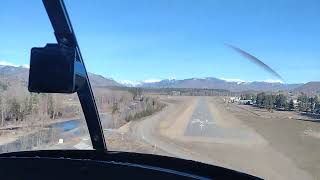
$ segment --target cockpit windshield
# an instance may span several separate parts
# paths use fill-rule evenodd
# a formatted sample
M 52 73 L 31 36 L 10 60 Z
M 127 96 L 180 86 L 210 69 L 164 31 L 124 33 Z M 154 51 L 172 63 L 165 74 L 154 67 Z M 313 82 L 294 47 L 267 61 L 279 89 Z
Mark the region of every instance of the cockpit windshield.
M 0 15 L 0 107 L 0 153 L 48 149 L 100 149 L 172 156 L 226 167 L 268 179 L 320 179 L 320 173 L 320 122 L 320 63 L 320 47 L 317 43 L 320 39 L 320 3 L 316 1 L 214 1 L 175 0 L 135 1 L 126 0 L 114 1 L 65 1 L 64 9 L 50 1 L 33 1 L 3 0 Z

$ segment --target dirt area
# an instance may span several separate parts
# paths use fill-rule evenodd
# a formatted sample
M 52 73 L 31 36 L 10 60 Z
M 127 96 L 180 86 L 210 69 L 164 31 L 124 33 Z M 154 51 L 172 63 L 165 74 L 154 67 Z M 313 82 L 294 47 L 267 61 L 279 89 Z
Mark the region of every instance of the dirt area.
M 318 123 L 314 127 L 312 122 L 298 121 L 291 118 L 282 112 L 277 116 L 275 111 L 270 118 L 269 112 L 263 112 L 259 109 L 248 109 L 232 104 L 225 104 L 221 98 L 211 97 L 206 97 L 204 101 L 213 117 L 211 120 L 216 130 L 222 131 L 226 135 L 222 137 L 196 136 L 184 136 L 184 132 L 188 123 L 192 120 L 193 115 L 199 108 L 198 102 L 201 97 L 163 97 L 160 99 L 168 105 L 164 110 L 152 116 L 136 121 L 130 123 L 120 129 L 122 133 L 138 141 L 129 140 L 131 144 L 119 143 L 120 136 L 114 138 L 113 146 L 121 148 L 115 150 L 123 150 L 124 146 L 132 148 L 128 150 L 146 153 L 152 153 L 172 156 L 204 162 L 229 168 L 248 173 L 267 179 L 316 179 L 320 177 L 317 171 L 319 162 L 316 156 L 318 145 L 316 137 Z M 234 137 L 229 134 L 246 134 L 243 136 Z M 155 146 L 158 152 L 151 151 Z
M 154 145 L 149 144 L 140 139 L 130 136 L 132 135 L 118 133 L 114 133 L 106 137 L 106 142 L 108 146 L 108 150 L 115 151 L 135 152 L 151 154 L 159 154 L 169 156 L 171 155 L 158 147 Z
M 296 112 L 285 112 L 277 111 L 269 112 L 263 109 L 256 108 L 251 106 L 228 104 L 224 104 L 229 113 L 234 115 L 244 123 L 252 128 L 266 139 L 274 149 L 288 157 L 300 168 L 308 172 L 316 179 L 320 179 L 320 158 L 319 154 L 320 146 L 320 123 L 316 122 L 296 120 L 304 118 Z

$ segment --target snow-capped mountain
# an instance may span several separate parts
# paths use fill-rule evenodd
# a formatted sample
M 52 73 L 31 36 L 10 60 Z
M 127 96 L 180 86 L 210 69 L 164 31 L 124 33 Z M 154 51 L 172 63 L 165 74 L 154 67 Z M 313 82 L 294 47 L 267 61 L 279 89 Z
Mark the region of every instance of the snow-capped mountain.
M 209 77 L 205 78 L 192 78 L 179 80 L 173 79 L 167 79 L 159 81 L 154 82 L 142 81 L 132 81 L 134 82 L 124 81 L 126 82 L 121 84 L 132 87 L 158 88 L 187 88 L 210 89 L 223 89 L 233 91 L 241 91 L 252 90 L 256 91 L 265 90 L 270 91 L 270 90 L 274 91 L 283 90 L 291 90 L 297 88 L 303 84 L 286 84 L 281 81 L 275 80 L 257 81 L 249 82 L 238 79 L 228 79 L 220 78 Z

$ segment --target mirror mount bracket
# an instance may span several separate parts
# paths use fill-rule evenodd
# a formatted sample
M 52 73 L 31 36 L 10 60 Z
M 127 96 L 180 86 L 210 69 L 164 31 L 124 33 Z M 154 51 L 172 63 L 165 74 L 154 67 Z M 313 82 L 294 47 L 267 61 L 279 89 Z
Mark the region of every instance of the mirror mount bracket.
M 71 47 L 76 48 L 76 43 L 77 45 L 76 40 L 74 34 L 70 33 L 71 32 L 67 32 L 61 33 L 56 32 L 54 33 L 59 45 L 65 47 Z

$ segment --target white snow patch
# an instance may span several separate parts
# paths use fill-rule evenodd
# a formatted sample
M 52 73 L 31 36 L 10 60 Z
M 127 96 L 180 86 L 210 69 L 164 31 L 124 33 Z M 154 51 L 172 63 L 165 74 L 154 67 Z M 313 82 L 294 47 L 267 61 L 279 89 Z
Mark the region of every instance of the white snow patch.
M 123 85 L 131 87 L 135 87 L 142 84 L 140 81 L 126 80 L 120 80 L 119 83 L 123 84 Z
M 123 80 L 117 81 L 120 83 L 126 86 L 133 87 L 135 87 L 141 85 L 145 83 L 154 83 L 162 81 L 159 79 L 147 79 L 142 81 L 128 80 Z
M 282 80 L 268 79 L 267 80 L 263 80 L 262 82 L 271 83 L 279 83 L 283 84 L 284 82 Z
M 29 68 L 29 65 L 28 64 L 20 65 L 15 64 L 7 61 L 0 60 L 0 65 L 4 66 L 8 66 L 17 67 Z
M 283 84 L 284 82 L 280 80 L 276 79 L 259 80 L 257 81 L 246 81 L 241 79 L 231 78 L 219 78 L 222 80 L 229 82 L 236 82 L 238 84 L 245 83 L 258 82 L 273 83 L 279 83 Z
M 154 83 L 162 81 L 159 79 L 146 79 L 148 80 L 144 80 L 143 83 Z
M 30 66 L 29 64 L 25 64 L 20 67 L 28 68 L 29 70 Z
M 219 78 L 222 80 L 229 82 L 236 82 L 238 84 L 244 83 L 247 82 L 247 81 L 239 79 L 225 78 Z
M 18 67 L 20 66 L 13 63 L 5 61 L 0 61 L 0 65 L 5 66 L 9 66 Z

